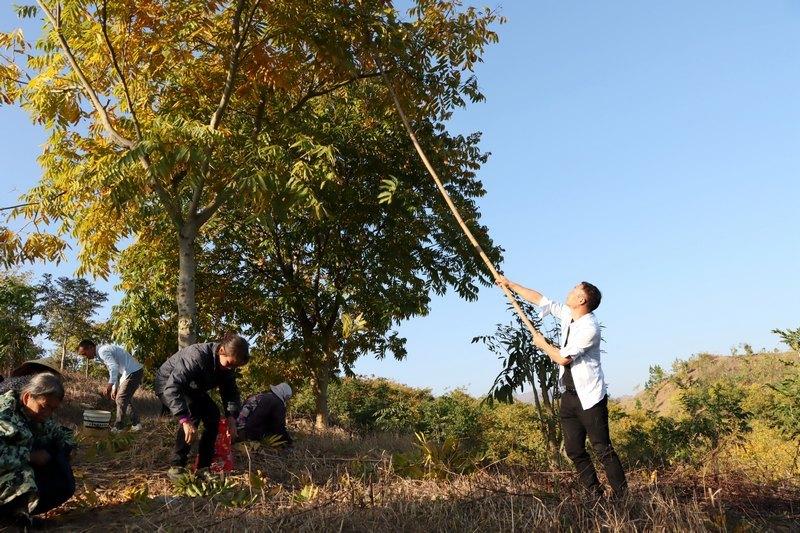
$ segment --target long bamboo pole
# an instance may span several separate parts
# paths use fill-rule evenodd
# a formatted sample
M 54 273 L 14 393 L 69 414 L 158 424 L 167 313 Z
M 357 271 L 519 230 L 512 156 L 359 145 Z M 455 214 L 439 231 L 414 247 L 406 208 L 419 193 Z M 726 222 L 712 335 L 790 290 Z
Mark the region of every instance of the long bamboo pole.
M 431 176 L 454 217 L 473 247 L 485 264 L 496 281 L 501 277 L 499 273 L 480 245 L 469 228 L 465 223 L 422 148 L 409 122 L 391 82 L 387 86 L 394 102 L 395 107 L 412 142 L 418 154 Z M 534 337 L 541 335 L 528 318 L 509 289 L 503 285 L 499 285 L 507 298 L 525 325 Z

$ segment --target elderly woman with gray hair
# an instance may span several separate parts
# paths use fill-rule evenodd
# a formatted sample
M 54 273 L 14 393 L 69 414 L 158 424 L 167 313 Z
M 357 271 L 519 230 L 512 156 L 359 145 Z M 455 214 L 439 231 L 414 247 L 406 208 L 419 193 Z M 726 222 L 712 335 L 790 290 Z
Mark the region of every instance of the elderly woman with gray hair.
M 51 417 L 64 399 L 64 388 L 60 378 L 55 374 L 43 373 L 34 376 L 18 391 L 12 390 L 0 395 L 0 516 L 11 517 L 22 526 L 31 525 L 33 521 L 31 515 L 43 513 L 64 503 L 75 493 L 75 483 L 69 458 L 74 445 L 72 432 L 58 425 Z

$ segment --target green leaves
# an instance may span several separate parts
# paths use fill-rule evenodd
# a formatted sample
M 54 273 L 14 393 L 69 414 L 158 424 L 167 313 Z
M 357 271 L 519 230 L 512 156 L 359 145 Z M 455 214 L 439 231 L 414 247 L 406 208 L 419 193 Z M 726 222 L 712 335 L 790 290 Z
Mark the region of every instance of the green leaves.
M 18 18 L 35 18 L 38 14 L 38 7 L 35 5 L 14 5 L 13 8 Z
M 41 330 L 33 321 L 36 311 L 36 306 L 38 290 L 35 286 L 29 283 L 27 276 L 8 272 L 0 274 L 0 367 L 8 369 L 14 368 L 25 360 L 32 359 L 41 354 L 42 350 L 35 342 L 35 338 Z
M 378 195 L 379 203 L 384 203 L 389 204 L 393 201 L 394 195 L 398 188 L 399 182 L 397 178 L 392 175 L 389 179 L 385 179 L 381 180 L 380 191 Z

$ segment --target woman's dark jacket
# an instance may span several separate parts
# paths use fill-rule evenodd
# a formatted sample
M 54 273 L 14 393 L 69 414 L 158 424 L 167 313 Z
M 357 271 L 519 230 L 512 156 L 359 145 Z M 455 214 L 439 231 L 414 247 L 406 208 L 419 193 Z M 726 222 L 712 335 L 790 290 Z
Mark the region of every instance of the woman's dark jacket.
M 160 399 L 173 415 L 179 418 L 190 416 L 187 399 L 203 394 L 212 389 L 218 387 L 222 401 L 228 416 L 238 417 L 241 400 L 236 381 L 236 369 L 226 369 L 219 364 L 217 353 L 220 345 L 216 343 L 202 343 L 189 346 L 180 350 L 169 358 L 158 370 L 155 380 L 155 390 Z

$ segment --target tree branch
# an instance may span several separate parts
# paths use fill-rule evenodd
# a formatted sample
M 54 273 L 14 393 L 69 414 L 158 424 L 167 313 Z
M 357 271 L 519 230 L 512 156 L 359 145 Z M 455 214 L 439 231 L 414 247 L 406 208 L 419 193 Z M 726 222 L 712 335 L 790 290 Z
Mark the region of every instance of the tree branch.
M 257 138 L 261 131 L 266 108 L 267 89 L 265 88 L 260 91 L 260 96 L 258 105 L 256 110 L 254 127 L 253 140 Z
M 90 82 L 79 65 L 61 30 L 60 13 L 57 18 L 48 7 L 44 4 L 43 0 L 37 0 L 38 5 L 41 7 L 47 18 L 53 27 L 58 39 L 69 62 L 82 84 L 85 92 L 108 134 L 115 143 L 120 146 L 131 150 L 135 145 L 132 141 L 118 133 L 112 124 L 109 116 L 106 110 L 100 102 L 98 97 Z
M 212 215 L 219 209 L 225 198 L 225 194 L 227 187 L 222 187 L 216 194 L 212 203 L 205 207 L 197 213 L 198 228 L 199 227 L 209 220 Z
M 36 202 L 31 202 L 23 203 L 11 206 L 4 207 L 0 207 L 0 211 L 8 211 L 30 206 L 38 205 L 42 203 L 40 200 Z M 46 201 L 51 201 L 56 199 L 66 194 L 66 191 L 63 191 L 56 194 Z
M 140 125 L 132 101 L 127 83 L 118 62 L 116 54 L 108 34 L 107 27 L 107 0 L 103 0 L 102 13 L 101 19 L 102 23 L 102 32 L 111 58 L 112 64 L 119 77 L 123 87 L 127 104 L 132 117 L 138 140 L 142 140 L 142 135 Z
M 294 106 L 284 113 L 283 118 L 299 110 L 305 103 L 314 98 L 328 94 L 359 80 L 382 76 L 389 71 L 376 71 L 378 72 L 363 73 L 343 81 L 337 83 L 324 89 L 319 89 L 311 90 L 300 99 Z
M 230 100 L 232 94 L 236 76 L 241 58 L 241 53 L 245 43 L 252 20 L 259 3 L 257 0 L 248 14 L 244 28 L 240 27 L 241 18 L 245 8 L 246 0 L 239 0 L 235 12 L 233 22 L 233 29 L 235 42 L 230 61 L 225 83 L 220 101 L 210 121 L 209 126 L 212 130 L 216 130 L 220 123 Z
M 188 212 L 188 216 L 193 216 L 197 211 L 200 201 L 204 185 L 204 174 L 201 174 L 198 182 L 193 192 L 191 200 L 189 205 Z

